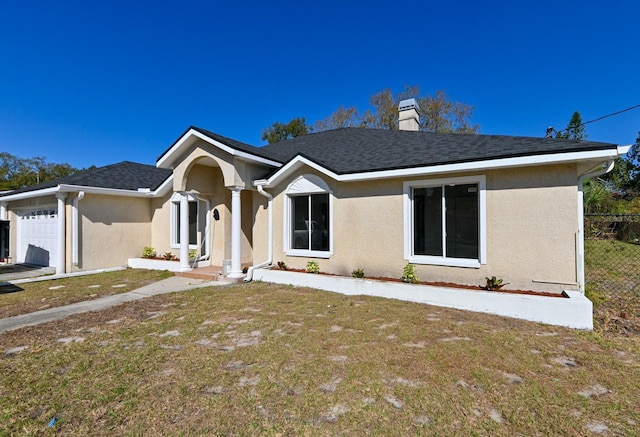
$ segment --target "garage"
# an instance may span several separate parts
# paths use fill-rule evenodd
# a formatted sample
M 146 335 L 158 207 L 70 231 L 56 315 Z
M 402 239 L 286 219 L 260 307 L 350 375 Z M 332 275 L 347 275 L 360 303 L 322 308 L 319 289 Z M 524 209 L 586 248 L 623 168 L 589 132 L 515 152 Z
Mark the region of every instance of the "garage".
M 32 264 L 43 266 L 55 266 L 56 262 L 57 232 L 58 215 L 56 206 L 41 207 L 36 208 L 22 209 L 17 211 L 18 218 L 17 229 L 17 262 Z

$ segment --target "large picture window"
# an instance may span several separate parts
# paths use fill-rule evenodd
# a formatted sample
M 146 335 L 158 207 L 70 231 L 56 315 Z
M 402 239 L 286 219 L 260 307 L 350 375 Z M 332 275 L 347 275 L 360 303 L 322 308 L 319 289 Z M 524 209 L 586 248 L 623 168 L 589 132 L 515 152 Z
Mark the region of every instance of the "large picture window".
M 319 177 L 312 175 L 303 175 L 291 183 L 286 192 L 285 225 L 286 232 L 285 245 L 285 251 L 288 255 L 299 256 L 322 257 L 326 258 L 330 256 L 332 251 L 332 227 L 331 194 L 327 185 Z
M 408 260 L 415 263 L 447 265 L 469 267 L 478 267 L 485 262 L 485 227 L 484 222 L 485 212 L 485 177 L 474 178 L 456 178 L 445 180 L 406 182 L 405 187 L 405 255 Z
M 291 222 L 293 225 L 292 230 L 291 241 L 293 245 L 292 249 L 300 249 L 324 251 L 329 251 L 329 194 L 310 194 L 312 195 L 295 196 L 291 196 L 292 212 Z

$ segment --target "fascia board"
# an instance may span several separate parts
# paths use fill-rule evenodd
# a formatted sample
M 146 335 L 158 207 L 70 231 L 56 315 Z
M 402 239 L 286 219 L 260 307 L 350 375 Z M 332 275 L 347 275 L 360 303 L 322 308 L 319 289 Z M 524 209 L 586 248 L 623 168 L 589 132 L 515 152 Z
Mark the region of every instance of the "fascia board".
M 59 192 L 79 192 L 81 191 L 86 193 L 95 194 L 119 196 L 130 197 L 155 197 L 154 192 L 146 191 L 138 191 L 119 189 L 106 188 L 85 186 L 67 185 L 59 185 Z
M 555 164 L 602 159 L 613 159 L 627 152 L 630 146 L 623 146 L 615 149 L 562 153 L 497 159 L 421 167 L 343 174 L 338 174 L 304 157 L 298 155 L 283 166 L 264 183 L 260 182 L 266 187 L 273 187 L 278 181 L 303 165 L 306 165 L 337 181 L 343 182 L 362 181 L 374 179 L 382 179 L 419 176 L 432 174 L 455 173 L 474 171 L 481 171 L 504 168 L 530 166 L 548 164 Z
M 9 195 L 1 197 L 0 201 L 4 202 L 7 201 L 7 202 L 21 200 L 50 195 L 54 195 L 55 193 L 59 192 L 59 186 L 55 186 L 55 187 L 19 193 L 13 195 Z
M 153 193 L 153 197 L 161 197 L 165 195 L 170 191 L 173 189 L 173 174 L 167 178 Z
M 302 156 L 298 155 L 283 166 L 274 174 L 266 180 L 266 184 L 262 184 L 266 187 L 271 187 L 277 183 L 281 179 L 287 176 L 299 168 L 305 165 L 310 167 L 327 176 L 335 180 L 341 181 L 341 175 L 331 171 L 320 165 Z
M 40 197 L 50 195 L 54 195 L 59 192 L 64 192 L 68 193 L 81 191 L 86 193 L 108 195 L 132 197 L 160 197 L 166 194 L 172 186 L 173 176 L 171 175 L 165 180 L 159 188 L 154 191 L 138 191 L 118 189 L 84 186 L 63 184 L 48 188 L 20 193 L 13 195 L 8 195 L 0 198 L 0 201 L 7 202 Z
M 154 191 L 144 191 L 146 190 L 139 191 L 119 189 L 95 187 L 68 185 L 60 185 L 59 187 L 61 192 L 77 192 L 82 191 L 86 193 L 108 195 L 131 197 L 160 197 L 168 192 L 168 188 L 172 186 L 173 176 L 168 177 L 160 187 Z
M 169 166 L 172 162 L 169 158 L 178 152 L 189 138 L 193 136 L 198 138 L 214 146 L 235 157 L 248 161 L 278 167 L 282 167 L 281 163 L 253 155 L 249 153 L 234 149 L 199 132 L 194 129 L 191 129 L 181 137 L 172 148 L 159 159 L 156 164 L 157 167 Z
M 618 146 L 618 155 L 621 156 L 627 154 L 633 145 L 626 145 L 622 146 Z

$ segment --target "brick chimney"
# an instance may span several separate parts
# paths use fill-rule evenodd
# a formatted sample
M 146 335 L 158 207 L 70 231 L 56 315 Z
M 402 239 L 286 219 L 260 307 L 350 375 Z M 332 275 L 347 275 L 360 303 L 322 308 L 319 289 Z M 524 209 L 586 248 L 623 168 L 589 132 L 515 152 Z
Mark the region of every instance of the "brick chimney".
M 401 101 L 398 108 L 399 112 L 399 130 L 414 131 L 419 131 L 419 108 L 415 98 L 405 100 Z

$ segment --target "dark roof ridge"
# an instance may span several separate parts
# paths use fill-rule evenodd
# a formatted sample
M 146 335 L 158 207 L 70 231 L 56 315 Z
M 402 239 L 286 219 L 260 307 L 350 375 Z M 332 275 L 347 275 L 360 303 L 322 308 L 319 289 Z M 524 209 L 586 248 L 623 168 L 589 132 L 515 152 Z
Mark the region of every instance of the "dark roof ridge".
M 183 136 L 191 130 L 194 130 L 227 146 L 235 150 L 251 154 L 261 158 L 283 163 L 278 158 L 273 156 L 269 153 L 267 153 L 261 148 L 227 137 L 197 126 L 191 125 L 157 158 L 156 162 L 163 158 L 176 144 Z

